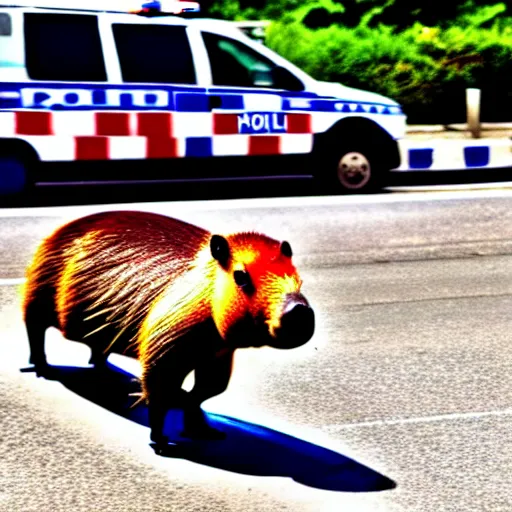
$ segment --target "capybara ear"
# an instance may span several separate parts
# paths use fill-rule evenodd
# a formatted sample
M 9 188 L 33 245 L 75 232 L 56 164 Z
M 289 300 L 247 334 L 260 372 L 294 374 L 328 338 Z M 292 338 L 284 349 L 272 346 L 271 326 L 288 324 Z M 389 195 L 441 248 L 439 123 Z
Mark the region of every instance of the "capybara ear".
M 220 263 L 222 267 L 226 268 L 230 257 L 230 250 L 228 242 L 225 238 L 219 235 L 213 235 L 210 241 L 211 255 Z
M 283 241 L 281 244 L 280 249 L 282 254 L 286 257 L 291 258 L 292 256 L 292 250 L 290 245 L 287 241 Z

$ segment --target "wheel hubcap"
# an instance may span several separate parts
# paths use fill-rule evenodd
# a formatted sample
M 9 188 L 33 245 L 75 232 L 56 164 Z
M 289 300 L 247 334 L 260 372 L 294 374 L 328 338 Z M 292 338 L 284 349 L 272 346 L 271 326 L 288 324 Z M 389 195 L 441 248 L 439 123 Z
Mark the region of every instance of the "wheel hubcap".
M 364 187 L 370 179 L 371 175 L 371 169 L 369 160 L 361 153 L 357 152 L 348 152 L 340 160 L 338 164 L 338 178 L 340 182 L 345 188 L 354 189 L 358 189 Z

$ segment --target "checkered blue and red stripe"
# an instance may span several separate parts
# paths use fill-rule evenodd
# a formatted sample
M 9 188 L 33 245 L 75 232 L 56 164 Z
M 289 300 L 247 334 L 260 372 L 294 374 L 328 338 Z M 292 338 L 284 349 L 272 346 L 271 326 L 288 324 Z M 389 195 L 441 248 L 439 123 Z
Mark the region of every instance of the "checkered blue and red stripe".
M 279 134 L 270 130 L 265 133 L 241 133 L 240 118 L 244 113 L 179 112 L 147 111 L 142 112 L 82 111 L 69 111 L 20 110 L 0 113 L 0 136 L 15 136 L 29 141 L 39 152 L 42 160 L 97 160 L 120 159 L 166 158 L 195 156 L 266 155 L 311 152 L 313 140 L 311 113 L 284 113 L 274 114 L 282 117 Z

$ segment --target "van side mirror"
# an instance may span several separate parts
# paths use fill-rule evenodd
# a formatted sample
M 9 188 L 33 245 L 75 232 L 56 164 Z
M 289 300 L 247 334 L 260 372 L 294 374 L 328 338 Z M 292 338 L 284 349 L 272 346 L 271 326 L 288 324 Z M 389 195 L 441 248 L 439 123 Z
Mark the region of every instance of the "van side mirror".
M 252 70 L 250 73 L 250 79 L 252 84 L 257 87 L 262 87 L 275 88 L 274 81 L 272 70 L 268 69 L 269 70 Z

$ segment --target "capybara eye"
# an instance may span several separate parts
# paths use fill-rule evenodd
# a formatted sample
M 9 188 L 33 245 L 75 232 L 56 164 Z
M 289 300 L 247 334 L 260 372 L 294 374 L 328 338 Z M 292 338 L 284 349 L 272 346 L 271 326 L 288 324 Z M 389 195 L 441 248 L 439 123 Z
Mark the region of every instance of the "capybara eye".
M 249 273 L 245 271 L 240 270 L 236 270 L 235 272 L 234 270 L 234 278 L 237 285 L 241 287 L 245 287 L 251 284 L 251 281 Z
M 292 250 L 290 245 L 287 241 L 283 241 L 281 244 L 280 249 L 282 254 L 286 257 L 291 258 L 292 256 Z
M 220 263 L 222 267 L 226 267 L 228 263 L 230 256 L 230 250 L 228 242 L 225 238 L 219 235 L 212 235 L 210 242 L 210 247 L 212 256 Z

